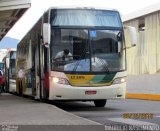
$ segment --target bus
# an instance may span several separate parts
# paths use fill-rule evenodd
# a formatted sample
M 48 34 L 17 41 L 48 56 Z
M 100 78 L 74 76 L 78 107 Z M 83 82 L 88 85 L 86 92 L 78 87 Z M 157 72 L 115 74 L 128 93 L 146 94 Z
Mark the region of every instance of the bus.
M 29 95 L 36 99 L 59 100 L 64 100 L 89 101 L 93 101 L 96 107 L 104 107 L 108 99 L 118 99 L 125 98 L 126 82 L 126 49 L 124 33 L 124 29 L 119 12 L 115 10 L 92 8 L 53 8 L 48 9 L 20 42 L 17 47 L 17 71 L 22 68 L 25 70 L 25 78 L 23 78 L 21 87 L 17 84 L 17 92 L 22 95 Z M 131 47 L 136 45 L 136 32 L 134 27 L 126 27 L 130 35 Z M 55 57 L 59 52 L 64 53 L 62 52 L 67 49 L 70 53 L 72 58 L 66 61 L 62 59 L 57 60 Z M 17 83 L 19 83 L 20 81 L 17 77 Z M 19 91 L 22 87 L 22 92 Z
M 5 85 L 5 91 L 8 92 L 16 93 L 16 49 L 11 49 L 6 55 L 3 59 L 4 65 L 4 75 L 6 84 Z

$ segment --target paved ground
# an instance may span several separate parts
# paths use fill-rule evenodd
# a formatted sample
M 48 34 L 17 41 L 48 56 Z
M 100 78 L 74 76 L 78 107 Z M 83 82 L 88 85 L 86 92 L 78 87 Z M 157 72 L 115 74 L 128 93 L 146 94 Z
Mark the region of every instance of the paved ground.
M 83 117 L 102 124 L 105 125 L 106 130 L 109 130 L 114 129 L 115 131 L 124 130 L 129 130 L 127 131 L 134 130 L 141 130 L 160 131 L 160 101 L 139 100 L 136 99 L 126 99 L 122 100 L 109 100 L 104 108 L 96 108 L 93 103 L 94 102 L 65 102 L 57 103 L 56 105 L 62 109 L 72 113 L 81 117 Z M 153 117 L 148 118 L 147 116 L 143 116 L 147 114 L 153 114 Z M 130 115 L 129 118 L 123 118 L 124 114 Z
M 35 130 L 39 131 L 43 130 L 48 131 L 52 130 L 59 131 L 63 130 L 64 131 L 73 131 L 71 130 L 78 131 L 84 130 L 99 131 L 104 130 L 104 126 L 96 122 L 94 122 L 90 120 L 85 119 L 62 110 L 53 105 L 32 100 L 20 97 L 5 93 L 0 96 L 0 126 L 1 124 L 0 130 L 5 131 L 13 130 L 16 131 L 24 131 L 31 130 L 29 131 Z

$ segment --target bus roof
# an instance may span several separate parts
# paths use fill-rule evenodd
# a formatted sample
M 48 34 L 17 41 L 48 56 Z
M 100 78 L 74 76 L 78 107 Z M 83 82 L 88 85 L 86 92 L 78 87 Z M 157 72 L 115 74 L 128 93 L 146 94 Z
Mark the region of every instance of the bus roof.
M 89 6 L 88 7 L 82 6 L 61 6 L 55 7 L 57 6 L 53 7 L 55 6 L 51 7 L 50 6 L 49 10 L 54 9 L 87 9 L 100 10 L 105 10 L 118 11 L 118 10 L 110 8 L 99 7 L 95 7 Z

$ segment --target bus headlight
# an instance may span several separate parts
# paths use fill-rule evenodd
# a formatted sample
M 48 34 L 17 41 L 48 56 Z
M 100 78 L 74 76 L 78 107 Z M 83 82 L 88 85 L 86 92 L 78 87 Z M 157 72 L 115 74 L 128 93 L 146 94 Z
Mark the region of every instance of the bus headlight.
M 52 78 L 54 79 L 52 79 L 54 83 L 63 84 L 69 85 L 69 84 L 68 80 L 64 78 L 54 77 Z
M 126 77 L 119 77 L 121 78 L 117 78 L 113 80 L 112 84 L 120 84 L 126 82 Z

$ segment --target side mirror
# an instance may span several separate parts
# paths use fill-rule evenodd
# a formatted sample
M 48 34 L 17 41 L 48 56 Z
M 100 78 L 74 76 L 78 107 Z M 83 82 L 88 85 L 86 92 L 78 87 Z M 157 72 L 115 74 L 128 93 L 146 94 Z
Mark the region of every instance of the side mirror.
M 51 25 L 48 23 L 43 23 L 43 41 L 44 45 L 48 46 L 50 44 L 51 34 Z
M 120 53 L 122 49 L 122 43 L 118 42 L 118 53 Z
M 9 58 L 6 58 L 6 66 L 8 70 L 9 68 Z
M 131 47 L 136 46 L 137 42 L 137 37 L 136 28 L 135 27 L 127 26 L 124 28 L 127 29 L 127 34 L 128 34 L 131 45 Z

